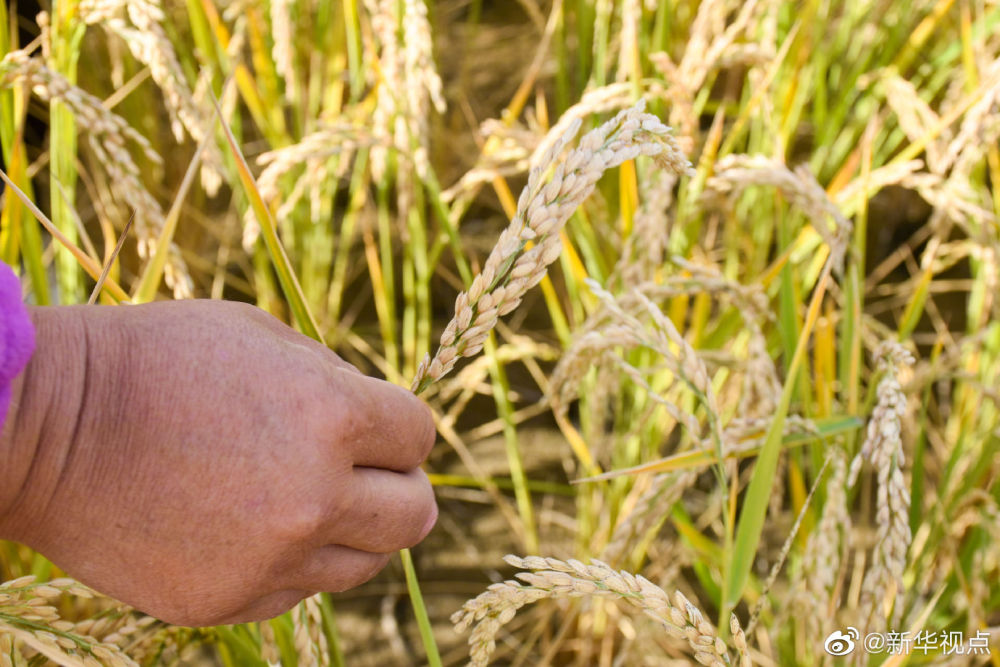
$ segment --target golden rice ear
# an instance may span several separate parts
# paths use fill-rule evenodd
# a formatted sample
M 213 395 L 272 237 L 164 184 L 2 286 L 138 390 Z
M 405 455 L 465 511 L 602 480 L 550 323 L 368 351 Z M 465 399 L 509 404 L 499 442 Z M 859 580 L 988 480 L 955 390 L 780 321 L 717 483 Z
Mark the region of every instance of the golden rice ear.
M 626 602 L 660 623 L 671 636 L 687 645 L 687 649 L 700 664 L 721 667 L 732 664 L 728 645 L 718 635 L 714 626 L 705 619 L 698 607 L 678 590 L 672 598 L 661 588 L 644 577 L 623 570 L 617 571 L 602 561 L 592 558 L 589 565 L 573 559 L 563 560 L 549 557 L 508 555 L 503 558 L 508 564 L 522 570 L 515 575 L 517 579 L 491 585 L 485 592 L 465 603 L 450 619 L 459 632 L 473 628 L 469 639 L 471 664 L 480 667 L 487 664 L 495 648 L 495 637 L 500 628 L 514 617 L 519 608 L 545 598 L 603 597 Z M 737 654 L 746 653 L 744 636 L 741 649 L 736 639 Z
M 864 441 L 858 454 L 852 462 L 848 476 L 848 484 L 853 486 L 859 473 L 862 460 L 867 461 L 875 470 L 878 482 L 876 501 L 877 535 L 871 566 L 866 572 L 862 589 L 861 610 L 871 627 L 880 630 L 897 626 L 901 620 L 905 585 L 903 581 L 907 552 L 912 541 L 909 519 L 910 505 L 909 486 L 904 477 L 905 452 L 902 437 L 902 422 L 907 410 L 907 399 L 898 377 L 899 371 L 915 363 L 913 354 L 894 339 L 880 342 L 874 354 L 877 369 L 882 375 L 876 389 L 877 401 L 868 422 Z
M 365 4 L 379 52 L 377 74 L 373 83 L 376 87 L 376 105 L 372 115 L 372 132 L 376 140 L 371 152 L 371 167 L 374 180 L 381 181 L 386 172 L 390 147 L 397 150 L 396 158 L 411 163 L 417 176 L 425 178 L 429 170 L 428 153 L 430 141 L 428 120 L 432 106 L 439 114 L 445 110 L 442 82 L 434 63 L 430 24 L 424 0 L 404 0 L 401 8 L 395 0 L 365 0 Z M 405 176 L 407 170 L 402 170 L 399 176 Z
M 845 255 L 853 227 L 851 222 L 831 199 L 805 164 L 790 170 L 783 162 L 760 155 L 734 155 L 723 156 L 715 165 L 713 176 L 709 178 L 702 196 L 704 200 L 732 198 L 754 185 L 768 185 L 776 188 L 792 203 L 803 211 L 812 223 L 813 228 L 828 245 L 835 272 L 842 272 Z
M 5 88 L 17 82 L 26 83 L 37 96 L 46 101 L 58 100 L 68 106 L 76 118 L 79 128 L 86 133 L 87 141 L 97 160 L 115 185 L 115 195 L 120 201 L 133 210 L 140 257 L 149 257 L 164 225 L 165 217 L 159 202 L 143 185 L 139 168 L 126 147 L 130 142 L 139 147 L 145 158 L 158 166 L 162 161 L 147 139 L 116 114 L 107 110 L 99 99 L 71 83 L 62 75 L 46 66 L 40 57 L 33 57 L 23 50 L 16 50 L 7 54 L 0 63 L 0 82 Z M 193 284 L 187 266 L 178 249 L 173 244 L 168 253 L 165 275 L 177 298 L 186 298 L 192 295 Z
M 110 665 L 116 667 L 137 667 L 138 663 L 126 654 L 116 642 L 117 635 L 132 619 L 129 613 L 108 613 L 99 620 L 89 619 L 76 623 L 62 618 L 58 606 L 62 597 L 91 598 L 96 597 L 90 589 L 71 579 L 63 578 L 41 583 L 35 581 L 35 576 L 24 576 L 0 584 L 0 654 L 3 658 L 2 664 L 26 664 L 26 657 L 37 661 L 40 656 L 60 665 Z
M 211 107 L 202 99 L 200 106 L 188 83 L 174 48 L 163 25 L 165 17 L 160 4 L 151 0 L 112 1 L 108 2 L 81 2 L 78 9 L 81 21 L 89 25 L 98 25 L 121 38 L 136 61 L 148 66 L 151 77 L 162 94 L 174 140 L 179 143 L 190 137 L 198 145 L 204 144 L 201 172 L 202 186 L 211 197 L 216 195 L 223 180 L 223 168 L 221 152 L 213 141 L 204 141 L 211 131 L 205 127 L 205 118 L 211 117 Z
M 459 358 L 470 356 L 479 351 L 500 317 L 515 309 L 527 291 L 544 277 L 548 267 L 559 257 L 561 250 L 559 232 L 576 209 L 591 193 L 604 172 L 640 155 L 652 156 L 660 166 L 681 173 L 690 173 L 691 165 L 678 148 L 667 127 L 656 117 L 644 112 L 646 102 L 642 99 L 631 108 L 623 111 L 582 138 L 577 148 L 570 151 L 563 163 L 556 164 L 562 149 L 571 142 L 580 125 L 579 119 L 574 119 L 543 154 L 541 163 L 531 171 L 528 181 L 518 200 L 517 212 L 485 262 L 483 274 L 493 276 L 488 285 L 482 280 L 475 280 L 467 293 L 459 297 L 454 318 L 447 328 L 449 344 L 441 346 L 430 363 L 422 364 L 412 385 L 417 394 L 450 371 Z M 547 183 L 544 179 L 549 171 L 553 174 Z

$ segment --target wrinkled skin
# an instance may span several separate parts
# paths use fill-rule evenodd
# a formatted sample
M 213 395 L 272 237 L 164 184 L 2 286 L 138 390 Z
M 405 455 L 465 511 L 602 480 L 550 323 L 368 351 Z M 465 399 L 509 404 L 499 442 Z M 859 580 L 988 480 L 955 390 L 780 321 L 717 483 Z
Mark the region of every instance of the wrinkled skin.
M 435 430 L 428 408 L 405 389 L 365 376 L 324 347 L 251 306 L 231 302 L 187 301 L 116 307 L 84 306 L 30 308 L 38 343 L 30 364 L 14 383 L 12 405 L 0 439 L 0 536 L 35 547 L 76 579 L 165 621 L 194 627 L 275 617 L 314 591 L 342 591 L 367 581 L 386 565 L 391 553 L 421 541 L 438 516 L 431 486 L 419 466 L 433 445 Z

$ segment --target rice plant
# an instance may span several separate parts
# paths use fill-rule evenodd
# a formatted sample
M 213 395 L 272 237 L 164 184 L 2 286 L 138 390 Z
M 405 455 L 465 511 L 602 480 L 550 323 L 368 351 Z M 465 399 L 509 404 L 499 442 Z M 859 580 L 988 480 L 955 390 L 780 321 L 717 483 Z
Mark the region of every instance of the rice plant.
M 195 297 L 251 302 L 336 351 L 364 372 L 412 389 L 433 409 L 439 439 L 426 465 L 442 512 L 432 535 L 360 589 L 310 597 L 283 616 L 259 623 L 203 628 L 173 627 L 65 578 L 45 557 L 11 541 L 0 546 L 0 665 L 220 664 L 225 665 L 750 665 L 879 664 L 1000 664 L 1000 301 L 1000 6 L 993 0 L 893 2 L 674 1 L 288 0 L 52 0 L 35 12 L 22 3 L 0 6 L 0 132 L 5 186 L 0 214 L 0 259 L 19 272 L 29 304 L 117 304 Z

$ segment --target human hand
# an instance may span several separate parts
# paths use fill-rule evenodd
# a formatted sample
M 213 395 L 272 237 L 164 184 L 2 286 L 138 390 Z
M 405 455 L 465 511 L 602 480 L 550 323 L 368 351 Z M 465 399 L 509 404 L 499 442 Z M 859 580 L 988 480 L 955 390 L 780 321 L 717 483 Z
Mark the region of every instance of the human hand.
M 429 481 L 419 467 L 432 447 L 436 431 L 428 409 L 407 390 L 361 374 L 329 350 L 252 306 L 230 302 L 184 301 L 124 307 L 76 306 L 31 309 L 38 343 L 31 363 L 15 383 L 13 404 L 0 443 L 11 464 L 0 472 L 0 487 L 21 490 L 15 496 L 0 490 L 0 535 L 32 546 L 78 580 L 167 622 L 198 627 L 275 617 L 315 591 L 340 591 L 363 583 L 384 567 L 393 552 L 421 541 L 438 515 Z

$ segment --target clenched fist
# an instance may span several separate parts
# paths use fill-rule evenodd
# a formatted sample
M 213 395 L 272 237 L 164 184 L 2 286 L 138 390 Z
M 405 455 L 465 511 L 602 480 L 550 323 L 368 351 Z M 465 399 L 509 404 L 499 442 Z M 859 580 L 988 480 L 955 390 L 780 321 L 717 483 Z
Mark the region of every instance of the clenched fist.
M 23 542 L 44 554 L 73 577 L 166 622 L 199 626 L 263 619 L 277 615 L 316 591 L 342 591 L 367 581 L 385 566 L 392 552 L 418 543 L 430 530 L 438 515 L 431 487 L 420 466 L 434 442 L 435 429 L 428 409 L 405 389 L 365 376 L 324 347 L 251 306 L 231 302 L 187 301 L 124 307 L 80 306 L 31 308 L 37 342 L 31 362 L 14 384 L 11 408 L 0 441 L 0 536 Z

